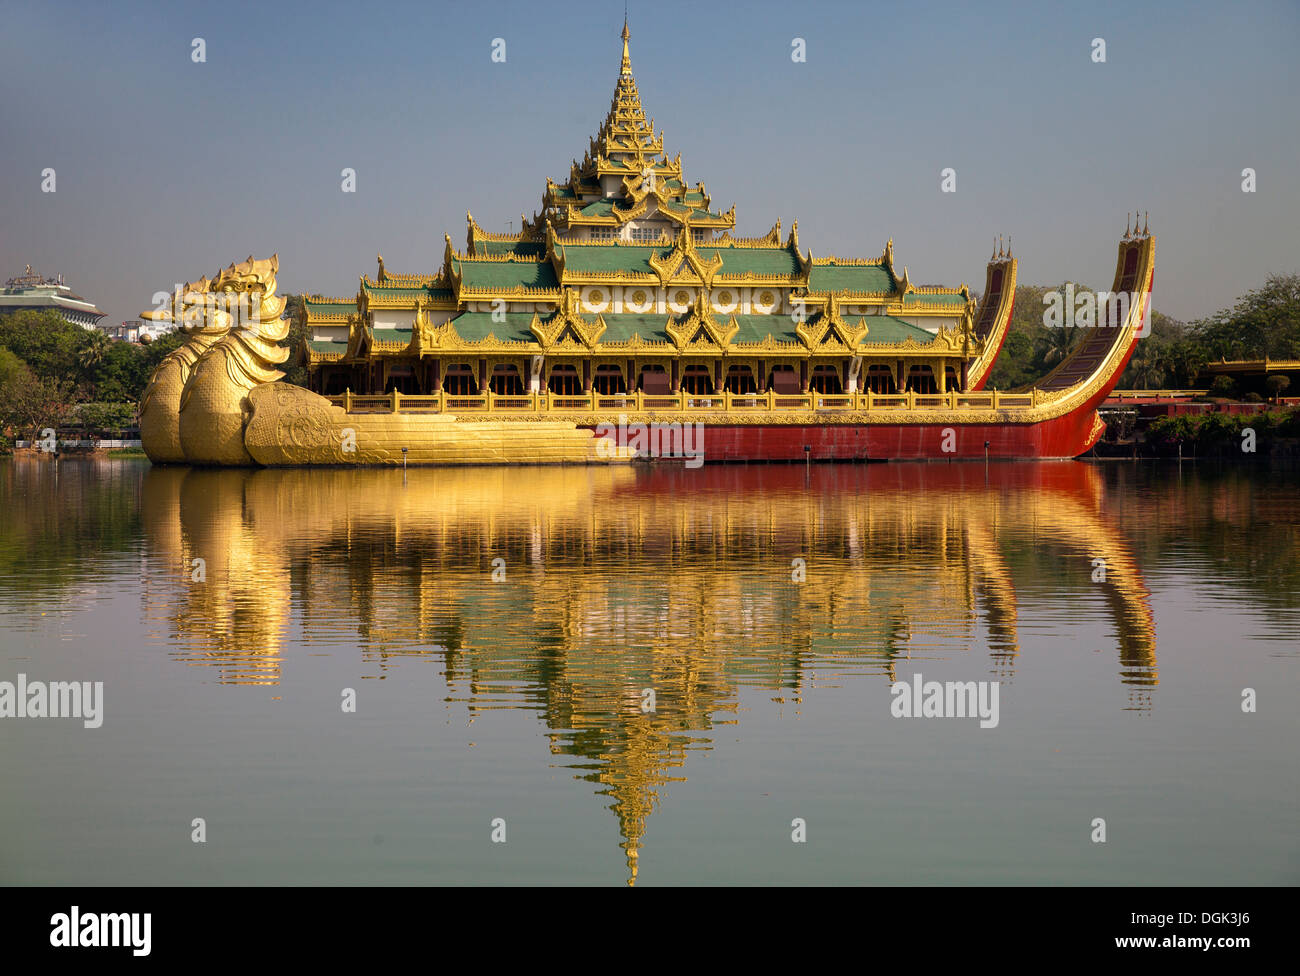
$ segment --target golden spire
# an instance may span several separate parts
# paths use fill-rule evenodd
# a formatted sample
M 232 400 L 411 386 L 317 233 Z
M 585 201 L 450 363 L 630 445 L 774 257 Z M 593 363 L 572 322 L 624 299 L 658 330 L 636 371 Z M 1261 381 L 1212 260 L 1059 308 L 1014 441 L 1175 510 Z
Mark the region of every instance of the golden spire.
M 629 49 L 628 44 L 630 35 L 625 12 L 625 19 L 621 35 L 623 44 L 621 70 L 621 74 L 626 75 L 631 75 L 631 69 Z

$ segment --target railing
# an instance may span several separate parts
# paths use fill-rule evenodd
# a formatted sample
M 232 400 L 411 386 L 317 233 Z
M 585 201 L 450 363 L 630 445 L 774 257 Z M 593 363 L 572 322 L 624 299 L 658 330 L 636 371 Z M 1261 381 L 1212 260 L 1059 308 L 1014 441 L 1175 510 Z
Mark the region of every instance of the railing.
M 803 393 L 791 394 L 773 392 L 736 394 L 726 392 L 706 395 L 685 393 L 567 394 L 536 393 L 500 395 L 489 392 L 474 395 L 452 394 L 410 395 L 393 392 L 381 395 L 358 395 L 349 392 L 326 398 L 350 413 L 420 413 L 559 414 L 586 413 L 605 415 L 616 413 L 690 412 L 749 413 L 801 410 L 829 414 L 854 411 L 881 412 L 897 411 L 1022 410 L 1037 406 L 1049 398 L 1040 390 L 1023 393 L 987 392 L 967 393 L 952 391 L 940 394 L 920 394 L 913 391 L 897 394 L 852 393 L 838 394 Z M 1140 394 L 1169 396 L 1169 391 L 1122 391 L 1128 398 Z
M 1191 397 L 1197 397 L 1206 395 L 1211 391 L 1205 390 L 1176 390 L 1144 389 L 1142 390 L 1113 390 L 1108 397 L 1112 399 L 1161 399 Z

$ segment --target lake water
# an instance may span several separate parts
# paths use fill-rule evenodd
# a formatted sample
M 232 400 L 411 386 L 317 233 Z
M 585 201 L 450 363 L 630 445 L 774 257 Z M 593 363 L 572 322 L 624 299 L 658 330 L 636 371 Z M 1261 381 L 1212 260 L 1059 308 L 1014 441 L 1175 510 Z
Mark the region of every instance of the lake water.
M 10 884 L 838 883 L 929 884 L 1293 884 L 1300 880 L 1300 502 L 1296 470 L 1120 463 L 963 464 L 344 471 L 167 469 L 136 460 L 0 461 L 0 681 L 103 681 L 101 727 L 73 718 L 0 718 L 0 882 Z M 920 681 L 997 683 L 996 725 L 971 717 L 897 718 L 892 685 Z

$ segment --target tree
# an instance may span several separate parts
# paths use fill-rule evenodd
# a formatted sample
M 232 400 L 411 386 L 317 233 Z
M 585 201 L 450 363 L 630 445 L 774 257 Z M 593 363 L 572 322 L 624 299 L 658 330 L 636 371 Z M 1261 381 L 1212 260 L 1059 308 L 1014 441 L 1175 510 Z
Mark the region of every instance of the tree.
M 1226 309 L 1193 324 L 1197 337 L 1207 348 L 1208 358 L 1295 358 L 1300 356 L 1300 274 L 1272 274 L 1267 278 L 1263 287 L 1245 293 L 1232 309 Z
M 95 376 L 96 368 L 103 362 L 107 355 L 112 342 L 107 335 L 97 329 L 85 334 L 82 346 L 78 354 L 78 362 L 82 370 L 82 379 L 87 385 L 90 394 L 93 398 L 95 391 Z
M 29 434 L 35 440 L 44 427 L 56 428 L 69 417 L 73 404 L 73 386 L 69 381 L 48 377 L 38 377 L 31 369 L 23 369 L 9 379 L 0 390 L 0 423 L 7 427 L 11 426 L 21 433 Z
M 37 376 L 77 382 L 81 374 L 79 357 L 86 335 L 86 330 L 63 319 L 56 311 L 21 310 L 0 316 L 0 345 L 10 350 L 25 362 Z
M 1214 377 L 1210 387 L 1210 393 L 1216 397 L 1225 398 L 1229 398 L 1235 393 L 1236 385 L 1235 380 L 1231 377 L 1225 374 L 1221 374 Z
M 1290 377 L 1280 374 L 1275 374 L 1267 377 L 1265 385 L 1270 397 L 1276 401 L 1280 397 L 1281 393 L 1289 387 L 1290 383 Z

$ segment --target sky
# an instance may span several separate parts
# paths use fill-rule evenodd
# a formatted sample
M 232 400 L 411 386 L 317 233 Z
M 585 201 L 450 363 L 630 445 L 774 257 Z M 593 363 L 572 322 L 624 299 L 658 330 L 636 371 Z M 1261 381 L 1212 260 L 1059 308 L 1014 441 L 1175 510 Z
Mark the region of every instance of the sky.
M 754 236 L 798 218 L 801 246 L 816 256 L 875 257 L 890 237 L 913 282 L 981 287 L 994 235 L 1011 235 L 1023 285 L 1079 281 L 1108 288 L 1128 211 L 1148 211 L 1156 243 L 1155 309 L 1186 321 L 1215 312 L 1275 273 L 1300 272 L 1299 3 L 801 3 L 632 3 L 628 4 L 633 69 L 644 105 L 691 184 L 703 180 L 715 209 L 737 208 L 737 234 Z M 6 3 L 0 18 L 0 280 L 33 268 L 65 279 L 117 323 L 151 306 L 153 294 L 250 256 L 280 255 L 280 290 L 351 297 L 381 252 L 389 272 L 434 274 L 442 264 L 445 233 L 464 250 L 467 209 L 488 230 L 518 229 L 519 213 L 539 210 L 547 176 L 562 182 L 608 111 L 619 68 L 624 4 L 455 3 Z M 343 168 L 356 172 L 356 193 L 341 191 Z M 1256 192 L 1242 193 L 1243 170 L 1255 170 Z M 955 193 L 940 190 L 945 168 L 955 170 Z M 806 61 L 792 60 L 794 38 L 805 40 Z M 43 171 L 55 170 L 55 192 L 42 192 Z M 505 62 L 492 61 L 494 39 L 505 40 Z M 1095 62 L 1094 37 L 1105 40 L 1105 62 Z M 204 41 L 206 61 L 193 61 L 195 37 Z

